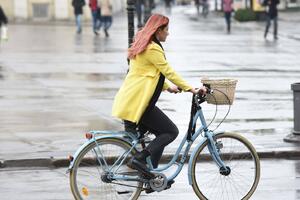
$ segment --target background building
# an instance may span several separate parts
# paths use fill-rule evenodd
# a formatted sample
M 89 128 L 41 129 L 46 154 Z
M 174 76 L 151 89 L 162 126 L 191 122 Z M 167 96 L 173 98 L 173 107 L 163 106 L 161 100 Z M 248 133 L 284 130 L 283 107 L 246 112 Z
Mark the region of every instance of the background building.
M 73 8 L 71 5 L 72 0 L 0 0 L 0 4 L 3 8 L 5 12 L 10 20 L 74 20 Z M 126 12 L 126 0 L 112 0 L 113 6 L 113 12 L 116 13 L 122 11 Z M 253 1 L 259 2 L 263 0 L 234 0 L 236 9 L 241 8 L 248 8 L 252 7 Z M 283 9 L 296 7 L 300 7 L 300 0 L 281 0 L 280 9 Z M 90 11 L 88 5 L 88 0 L 86 0 L 87 4 L 84 8 L 84 19 L 88 21 L 91 17 Z M 220 10 L 222 0 L 209 0 L 211 4 L 215 6 Z M 193 2 L 193 0 L 177 0 L 177 4 L 189 4 Z M 154 0 L 157 2 L 160 0 Z
M 69 20 L 74 18 L 73 9 L 71 5 L 72 0 L 0 0 L 0 4 L 3 8 L 5 12 L 10 20 Z M 113 12 L 119 12 L 126 9 L 126 0 L 112 0 L 113 6 Z M 84 19 L 90 19 L 91 16 L 88 4 L 88 0 L 86 0 L 87 4 L 84 8 Z

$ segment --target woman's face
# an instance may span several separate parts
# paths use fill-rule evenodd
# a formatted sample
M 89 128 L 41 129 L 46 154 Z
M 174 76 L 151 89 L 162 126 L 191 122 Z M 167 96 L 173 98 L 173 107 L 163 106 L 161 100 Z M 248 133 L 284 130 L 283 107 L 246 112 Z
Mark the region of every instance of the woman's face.
M 158 29 L 155 35 L 156 35 L 156 38 L 161 42 L 165 42 L 168 35 L 169 35 L 168 28 L 169 30 L 168 24 L 166 27 Z

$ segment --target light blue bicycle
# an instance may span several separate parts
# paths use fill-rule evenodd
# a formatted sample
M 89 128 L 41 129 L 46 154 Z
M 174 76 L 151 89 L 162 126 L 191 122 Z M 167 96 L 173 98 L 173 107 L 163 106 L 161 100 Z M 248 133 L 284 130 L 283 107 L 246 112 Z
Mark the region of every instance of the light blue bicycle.
M 186 161 L 188 160 L 188 173 L 189 183 L 193 188 L 195 193 L 200 199 L 219 200 L 223 199 L 234 200 L 249 199 L 254 192 L 258 184 L 260 176 L 260 163 L 259 158 L 254 148 L 247 139 L 238 134 L 234 133 L 222 132 L 216 133 L 208 129 L 200 104 L 204 102 L 206 98 L 200 95 L 193 95 L 191 117 L 188 130 L 171 161 L 167 164 L 153 170 L 150 158 L 147 158 L 148 168 L 155 177 L 151 179 L 146 179 L 144 175 L 139 172 L 128 167 L 127 162 L 135 153 L 145 147 L 144 135 L 138 134 L 138 135 L 126 132 L 98 131 L 92 131 L 86 134 L 88 141 L 80 147 L 72 158 L 69 168 L 70 174 L 70 185 L 74 198 L 78 200 L 97 199 L 105 200 L 120 199 L 130 199 L 135 200 L 139 198 L 141 192 L 150 188 L 157 192 L 165 190 L 168 186 L 168 181 L 175 179 L 181 171 Z M 193 143 L 199 136 L 203 137 L 193 150 L 189 157 L 189 152 Z M 175 166 L 177 170 L 167 177 L 163 172 Z M 196 128 L 197 121 L 200 121 L 200 128 Z

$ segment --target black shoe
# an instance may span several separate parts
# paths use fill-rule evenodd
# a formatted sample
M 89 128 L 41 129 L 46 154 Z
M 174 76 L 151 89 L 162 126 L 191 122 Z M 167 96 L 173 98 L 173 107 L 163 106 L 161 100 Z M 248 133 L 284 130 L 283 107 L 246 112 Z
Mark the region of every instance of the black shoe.
M 106 28 L 104 31 L 105 32 L 105 36 L 108 37 L 109 37 L 109 34 Z
M 147 166 L 146 165 L 146 158 L 151 155 L 150 154 L 147 150 L 142 150 L 144 151 L 138 152 L 136 153 L 133 158 L 132 158 L 128 161 L 127 166 L 133 169 L 135 169 L 142 173 L 147 179 L 150 179 L 155 177 L 149 170 Z
M 124 127 L 126 132 L 131 132 L 129 133 L 137 134 L 137 125 L 134 123 L 130 121 L 124 120 Z
M 155 192 L 149 185 L 150 188 L 145 189 L 145 193 L 148 194 Z
M 127 166 L 133 169 L 137 170 L 142 173 L 145 177 L 145 178 L 150 179 L 155 177 L 154 174 L 151 173 L 146 165 L 146 163 L 145 162 L 134 157 L 132 158 L 128 161 Z
M 172 187 L 170 186 L 176 182 L 173 180 L 169 180 L 167 184 L 167 187 L 164 189 L 166 190 L 171 188 Z
M 95 30 L 94 29 L 94 34 L 97 36 L 100 34 Z

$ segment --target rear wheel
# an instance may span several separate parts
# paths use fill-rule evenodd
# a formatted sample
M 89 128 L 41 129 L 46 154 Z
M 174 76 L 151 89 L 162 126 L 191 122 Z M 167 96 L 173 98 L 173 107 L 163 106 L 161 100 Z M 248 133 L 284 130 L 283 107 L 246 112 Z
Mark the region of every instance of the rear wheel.
M 239 135 L 231 133 L 224 133 L 215 136 L 215 143 L 221 158 L 226 165 L 226 169 L 220 169 L 212 159 L 208 149 L 208 142 L 206 141 L 197 151 L 194 159 L 192 163 L 192 186 L 197 196 L 202 200 L 221 200 L 226 199 L 234 200 L 249 199 L 254 192 L 258 184 L 260 176 L 260 163 L 259 158 L 254 148 L 247 139 Z
M 74 161 L 74 165 L 70 173 L 70 185 L 74 198 L 78 200 L 90 200 L 94 199 L 109 200 L 129 200 L 127 199 L 137 200 L 142 190 L 143 183 L 136 180 L 128 181 L 122 180 L 112 180 L 109 175 L 113 172 L 114 175 L 131 177 L 134 179 L 140 177 L 140 173 L 127 167 L 127 162 L 135 151 L 133 151 L 127 156 L 123 163 L 120 163 L 129 151 L 131 147 L 128 143 L 122 140 L 114 138 L 107 138 L 103 139 L 99 139 L 85 147 L 79 154 Z M 103 163 L 107 163 L 107 166 L 104 166 Z

